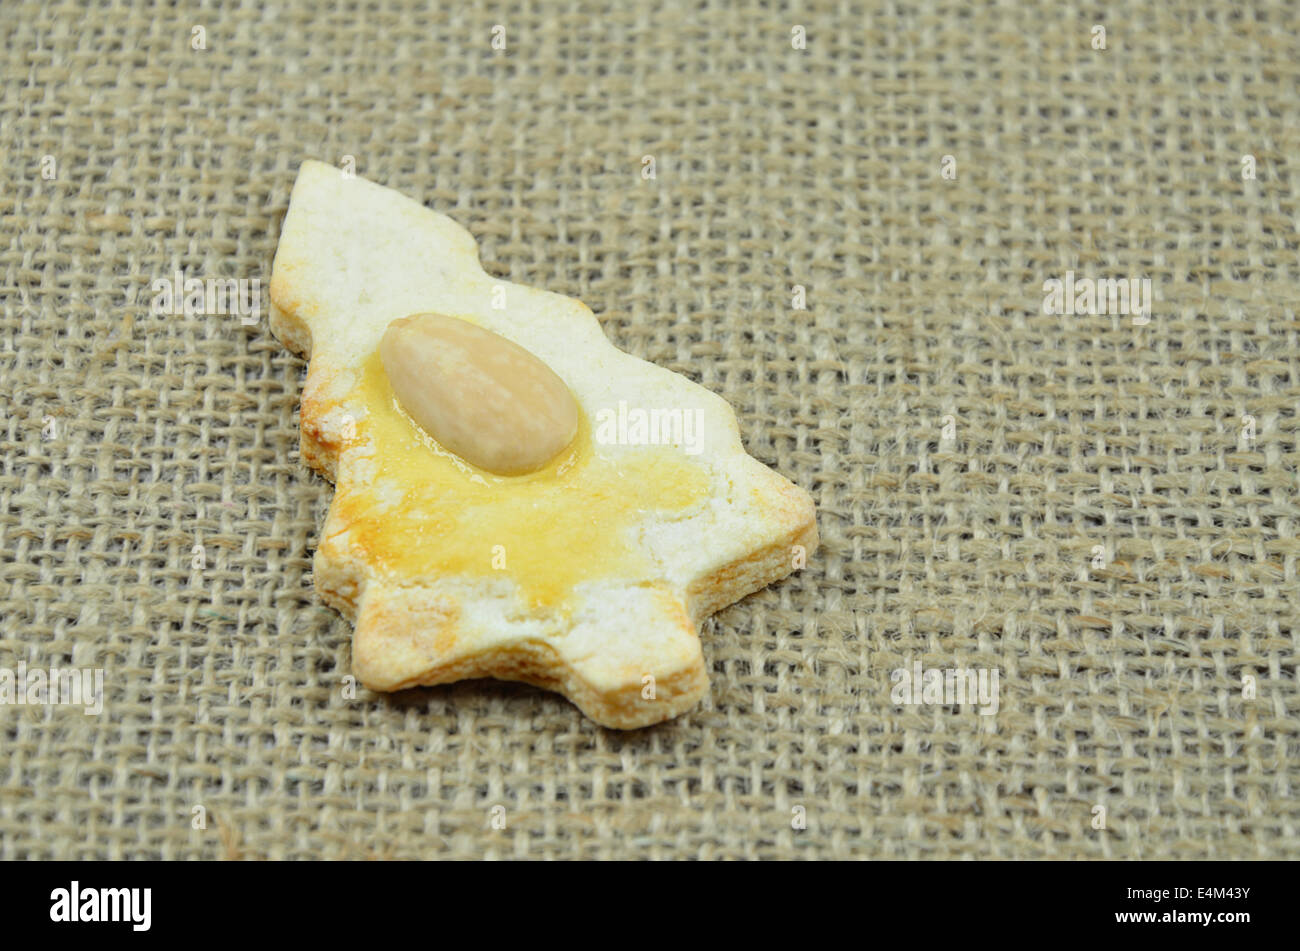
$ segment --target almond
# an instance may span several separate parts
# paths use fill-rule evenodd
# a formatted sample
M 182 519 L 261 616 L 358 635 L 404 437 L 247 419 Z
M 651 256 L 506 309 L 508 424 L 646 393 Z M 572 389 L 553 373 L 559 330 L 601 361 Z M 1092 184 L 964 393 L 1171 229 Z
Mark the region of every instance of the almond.
M 567 386 L 553 370 L 530 352 L 502 336 L 464 320 L 436 313 L 422 313 L 395 320 L 388 326 L 380 343 L 380 356 L 396 398 L 407 414 L 443 447 L 476 466 L 498 475 L 517 475 L 538 470 L 570 444 L 578 431 L 579 408 Z

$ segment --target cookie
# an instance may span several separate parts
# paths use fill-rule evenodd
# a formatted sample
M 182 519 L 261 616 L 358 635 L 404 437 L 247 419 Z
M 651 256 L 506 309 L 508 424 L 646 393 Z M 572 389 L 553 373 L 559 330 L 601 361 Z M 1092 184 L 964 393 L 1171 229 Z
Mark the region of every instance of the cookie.
M 380 692 L 482 677 L 528 682 L 563 694 L 596 722 L 613 728 L 637 728 L 675 717 L 695 705 L 709 689 L 697 626 L 706 616 L 800 568 L 818 544 L 812 500 L 806 493 L 744 452 L 732 409 L 722 398 L 679 375 L 620 351 L 606 339 L 592 311 L 578 300 L 493 278 L 480 267 L 476 242 L 461 225 L 392 190 L 315 161 L 305 161 L 295 182 L 273 265 L 269 321 L 276 338 L 310 361 L 300 411 L 301 459 L 336 485 L 314 559 L 314 583 L 321 599 L 356 623 L 351 663 L 360 683 Z

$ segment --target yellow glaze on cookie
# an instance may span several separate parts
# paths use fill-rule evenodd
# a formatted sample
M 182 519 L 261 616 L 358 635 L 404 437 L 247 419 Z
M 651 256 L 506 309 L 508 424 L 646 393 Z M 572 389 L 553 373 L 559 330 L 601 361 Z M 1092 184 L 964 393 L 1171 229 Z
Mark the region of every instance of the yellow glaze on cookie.
M 648 510 L 685 515 L 710 495 L 707 472 L 672 447 L 619 448 L 605 456 L 595 453 L 589 424 L 584 415 L 575 441 L 542 470 L 522 476 L 499 476 L 474 467 L 442 449 L 400 409 L 376 352 L 364 361 L 360 383 L 353 395 L 366 409 L 356 426 L 356 441 L 373 447 L 370 481 L 357 484 L 354 477 L 339 480 L 336 500 L 350 543 L 361 548 L 379 569 L 409 578 L 440 576 L 513 579 L 530 609 L 565 608 L 575 584 L 611 576 L 653 578 L 656 570 L 628 533 Z

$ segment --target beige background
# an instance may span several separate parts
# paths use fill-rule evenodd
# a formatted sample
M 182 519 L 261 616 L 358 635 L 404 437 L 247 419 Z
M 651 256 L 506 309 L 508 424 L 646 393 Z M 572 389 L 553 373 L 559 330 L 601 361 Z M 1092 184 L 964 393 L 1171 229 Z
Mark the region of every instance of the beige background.
M 1300 59 L 1294 8 L 1280 3 L 1027 6 L 1018 3 L 592 4 L 457 13 L 387 2 L 287 7 L 28 3 L 1 16 L 0 365 L 0 663 L 104 667 L 107 710 L 97 719 L 70 708 L 0 706 L 0 857 L 86 857 L 1300 857 L 1296 497 L 1300 341 L 1295 174 Z M 556 695 L 491 681 L 345 700 L 351 628 L 313 595 L 310 559 L 331 487 L 298 462 L 296 411 L 305 368 L 258 325 L 230 316 L 152 317 L 149 285 L 174 273 L 266 281 L 298 162 L 348 156 L 362 175 L 398 188 L 469 227 L 490 272 L 584 299 L 619 346 L 697 380 L 735 405 L 747 448 L 816 497 L 824 547 L 806 571 L 719 614 L 701 634 L 714 683 L 702 707 L 668 725 L 627 735 L 600 730 Z M 1042 314 L 1043 282 L 1073 269 L 1079 276 L 1151 278 L 1158 298 L 1151 321 Z M 890 671 L 914 663 L 1000 669 L 999 713 L 892 704 Z M 791 310 L 791 285 L 807 287 L 808 311 Z M 507 52 L 489 48 L 493 24 L 506 25 Z M 1095 22 L 1108 27 L 1106 51 L 1090 47 Z M 807 50 L 791 49 L 792 25 L 807 27 Z M 1258 180 L 1242 181 L 1245 153 L 1256 157 Z M 193 25 L 205 26 L 207 50 L 191 50 Z M 942 156 L 956 158 L 956 181 L 940 177 Z M 505 807 L 506 830 L 489 828 L 492 807 Z

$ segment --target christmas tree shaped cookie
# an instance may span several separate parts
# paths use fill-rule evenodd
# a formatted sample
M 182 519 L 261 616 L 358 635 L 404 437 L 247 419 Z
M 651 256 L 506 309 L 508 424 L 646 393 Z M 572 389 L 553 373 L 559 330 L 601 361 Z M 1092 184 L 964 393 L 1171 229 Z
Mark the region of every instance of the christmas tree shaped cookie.
M 805 492 L 744 453 L 731 407 L 684 377 L 621 352 L 608 342 L 592 312 L 578 300 L 492 278 L 482 270 L 472 235 L 453 221 L 393 191 L 311 160 L 299 170 L 275 258 L 271 286 L 270 329 L 285 345 L 311 360 L 301 402 L 301 457 L 337 486 L 315 555 L 314 582 L 321 599 L 354 621 L 353 668 L 363 685 L 385 691 L 485 676 L 526 682 L 562 693 L 599 724 L 619 728 L 641 727 L 676 716 L 696 704 L 709 688 L 696 626 L 709 614 L 791 573 L 818 544 L 812 501 Z

